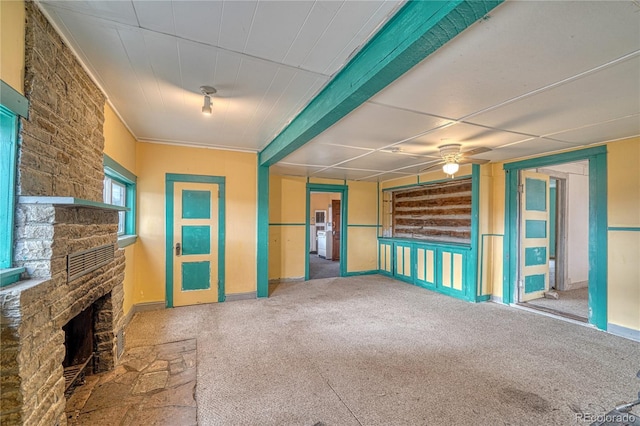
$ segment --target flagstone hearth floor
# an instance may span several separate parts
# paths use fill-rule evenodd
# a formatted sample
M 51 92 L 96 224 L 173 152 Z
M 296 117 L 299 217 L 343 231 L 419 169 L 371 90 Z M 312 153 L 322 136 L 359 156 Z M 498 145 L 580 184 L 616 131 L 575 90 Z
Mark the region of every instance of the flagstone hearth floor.
M 85 384 L 77 387 L 69 399 L 66 408 L 68 424 L 76 426 L 85 425 L 197 425 L 197 408 L 195 398 L 196 376 L 196 339 L 190 339 L 157 345 L 128 348 L 115 369 L 109 372 L 95 375 L 86 376 Z

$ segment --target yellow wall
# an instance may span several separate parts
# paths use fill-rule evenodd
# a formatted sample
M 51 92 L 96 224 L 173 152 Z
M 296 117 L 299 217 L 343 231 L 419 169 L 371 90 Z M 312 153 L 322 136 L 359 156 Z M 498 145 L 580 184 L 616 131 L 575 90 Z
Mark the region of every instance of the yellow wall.
M 378 230 L 377 226 L 378 222 L 378 184 L 374 182 L 366 182 L 348 181 L 348 210 L 347 215 L 348 219 L 347 258 L 347 271 L 352 272 L 378 270 L 378 256 L 377 240 Z
M 640 261 L 640 231 L 640 162 L 640 137 L 608 144 L 607 168 L 608 172 L 608 217 L 609 227 L 622 227 L 635 228 L 635 231 L 617 231 L 609 230 L 608 235 L 609 253 L 608 260 L 608 322 L 617 325 L 636 330 L 640 330 Z
M 301 225 L 306 222 L 306 178 L 285 176 L 270 175 L 270 204 L 269 279 L 299 279 L 304 277 L 306 253 L 305 254 L 306 227 Z M 377 269 L 377 182 L 363 182 L 347 181 L 348 191 L 348 200 L 347 225 L 361 225 L 347 227 L 347 272 L 359 272 Z M 328 179 L 310 179 L 310 183 L 318 183 L 336 185 L 344 185 L 344 181 Z M 337 199 L 337 194 L 319 200 L 320 205 L 328 206 L 329 199 Z M 310 207 L 310 217 L 315 209 Z M 328 211 L 328 207 L 318 208 Z
M 6 1 L 4 0 L 0 2 L 0 78 L 19 93 L 24 94 L 24 62 L 25 22 L 25 11 L 24 2 L 19 0 L 13 1 Z
M 165 173 L 224 176 L 226 180 L 226 238 L 225 285 L 226 295 L 256 291 L 257 209 L 257 154 L 164 145 L 138 142 L 136 153 L 136 168 L 138 179 L 138 241 L 135 253 L 136 268 L 135 273 L 136 279 L 133 299 L 134 303 L 165 301 Z
M 136 141 L 135 139 L 109 105 L 105 104 L 104 112 L 105 116 L 104 127 L 104 136 L 105 140 L 104 153 L 136 176 Z M 137 242 L 124 248 L 125 254 L 125 274 L 123 286 L 124 288 L 124 315 L 128 314 L 134 302 L 135 274 L 135 253 Z
M 306 212 L 306 178 L 286 176 L 270 175 L 269 209 L 269 279 L 299 279 L 305 276 L 305 249 L 306 229 L 304 225 Z

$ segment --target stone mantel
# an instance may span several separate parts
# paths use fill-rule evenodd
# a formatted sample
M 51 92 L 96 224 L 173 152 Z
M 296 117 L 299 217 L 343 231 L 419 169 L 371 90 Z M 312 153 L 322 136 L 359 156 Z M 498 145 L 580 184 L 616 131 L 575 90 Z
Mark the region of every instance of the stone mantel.
M 72 197 L 56 196 L 18 196 L 18 204 L 35 204 L 50 205 L 58 207 L 77 208 L 87 208 L 116 211 L 129 211 L 128 207 L 114 205 Z

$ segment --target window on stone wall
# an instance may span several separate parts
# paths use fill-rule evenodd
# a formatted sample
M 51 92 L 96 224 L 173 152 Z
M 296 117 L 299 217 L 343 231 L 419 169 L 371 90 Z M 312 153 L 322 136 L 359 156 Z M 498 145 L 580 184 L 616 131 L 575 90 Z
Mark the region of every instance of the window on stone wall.
M 391 214 L 392 236 L 398 238 L 407 238 L 423 240 L 469 244 L 471 240 L 472 184 L 471 178 L 467 178 L 413 187 L 401 190 L 393 191 L 390 203 L 392 207 Z
M 135 210 L 136 190 L 136 176 L 118 163 L 106 155 L 104 155 L 104 172 L 105 174 L 103 192 L 103 199 L 105 203 L 125 207 L 129 210 L 119 212 L 118 234 L 119 238 L 119 246 L 123 247 L 135 242 L 136 236 Z
M 16 154 L 17 120 L 16 115 L 6 108 L 0 105 L 0 229 L 0 270 L 12 267 L 14 209 L 16 165 Z

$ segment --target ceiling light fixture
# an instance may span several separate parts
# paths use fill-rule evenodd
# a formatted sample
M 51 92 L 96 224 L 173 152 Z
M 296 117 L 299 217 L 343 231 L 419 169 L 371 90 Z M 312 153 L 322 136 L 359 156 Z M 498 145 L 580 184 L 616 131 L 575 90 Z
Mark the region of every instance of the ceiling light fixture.
M 453 178 L 455 173 L 459 170 L 459 164 L 455 162 L 448 162 L 443 165 L 443 169 L 444 173 L 452 177 Z
M 216 89 L 210 86 L 201 86 L 200 88 L 201 92 L 204 96 L 204 104 L 202 107 L 202 113 L 206 115 L 211 115 L 212 113 L 211 102 L 211 96 L 218 92 L 217 91 Z
M 460 148 L 460 144 L 448 144 L 440 147 L 440 153 L 444 161 L 444 164 L 442 169 L 444 173 L 452 177 L 453 178 L 455 173 L 459 170 Z

